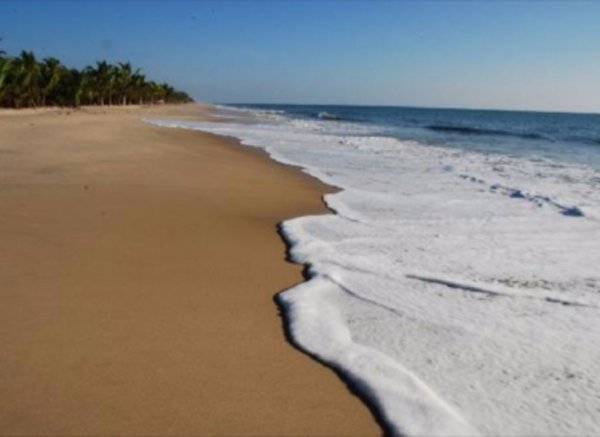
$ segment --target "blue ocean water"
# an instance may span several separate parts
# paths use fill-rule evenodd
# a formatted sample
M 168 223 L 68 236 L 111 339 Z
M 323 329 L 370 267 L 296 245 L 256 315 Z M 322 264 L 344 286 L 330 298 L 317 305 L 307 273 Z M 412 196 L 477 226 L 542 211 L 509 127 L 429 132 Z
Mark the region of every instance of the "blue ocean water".
M 496 153 L 518 157 L 536 157 L 563 162 L 588 165 L 600 170 L 600 114 L 552 113 L 546 112 L 486 110 L 446 109 L 370 106 L 314 105 L 231 104 L 236 107 L 243 108 L 277 111 L 287 116 L 300 119 L 320 119 L 335 122 L 350 122 L 369 126 L 376 134 L 441 146 L 447 146 L 486 153 Z

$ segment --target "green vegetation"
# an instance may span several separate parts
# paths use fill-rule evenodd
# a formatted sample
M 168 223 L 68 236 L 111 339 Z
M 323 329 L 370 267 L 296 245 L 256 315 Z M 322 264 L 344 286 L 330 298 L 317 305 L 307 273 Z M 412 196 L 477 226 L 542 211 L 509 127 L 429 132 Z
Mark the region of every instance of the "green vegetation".
M 11 107 L 16 108 L 50 106 L 113 105 L 168 103 L 185 103 L 194 101 L 189 95 L 172 87 L 164 82 L 160 84 L 147 79 L 138 68 L 134 70 L 130 63 L 109 64 L 105 61 L 98 61 L 95 66 L 89 66 L 81 70 L 66 68 L 58 59 L 50 57 L 40 62 L 32 52 L 24 51 L 17 57 L 6 56 L 5 52 L 0 49 L 0 107 Z

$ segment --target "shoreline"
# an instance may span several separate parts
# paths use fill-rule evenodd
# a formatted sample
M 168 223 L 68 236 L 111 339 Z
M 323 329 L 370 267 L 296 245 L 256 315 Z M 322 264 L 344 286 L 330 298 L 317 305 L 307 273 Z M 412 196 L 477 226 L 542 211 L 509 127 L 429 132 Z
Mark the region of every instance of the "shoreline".
M 282 223 L 281 232 L 291 244 L 290 258 L 307 265 L 308 280 L 281 294 L 293 339 L 305 349 L 341 370 L 346 378 L 356 381 L 364 397 L 382 413 L 388 433 L 407 435 L 543 434 L 558 431 L 567 436 L 594 433 L 598 426 L 591 386 L 598 369 L 591 326 L 596 326 L 598 272 L 593 260 L 599 255 L 598 246 L 590 245 L 590 235 L 598 234 L 598 201 L 594 166 L 582 166 L 569 159 L 555 161 L 537 156 L 531 143 L 522 147 L 530 156 L 512 156 L 510 146 L 500 155 L 493 146 L 487 153 L 474 150 L 467 144 L 444 147 L 385 135 L 407 118 L 379 126 L 386 113 L 340 112 L 340 117 L 365 121 L 366 126 L 320 121 L 313 107 L 288 108 L 280 115 L 271 115 L 277 106 L 266 106 L 248 115 L 259 123 L 228 123 L 157 121 L 158 125 L 195 129 L 237 137 L 241 142 L 267 151 L 278 162 L 302 166 L 304 172 L 340 190 L 323 198 L 336 214 L 297 217 Z M 556 129 L 564 132 L 577 125 L 590 139 L 596 131 L 581 120 L 556 120 Z M 538 131 L 553 129 L 551 122 L 540 117 Z M 501 132 L 514 132 L 506 122 Z M 577 395 L 577 399 L 563 396 L 568 392 Z M 526 121 L 514 119 L 515 127 Z
M 285 248 L 276 231 L 276 224 L 289 217 L 326 211 L 320 198 L 329 188 L 299 170 L 272 161 L 265 153 L 210 134 L 149 126 L 138 120 L 145 116 L 200 117 L 198 105 L 140 108 L 94 107 L 68 113 L 47 112 L 6 117 L 0 111 L 0 156 L 4 173 L 0 178 L 0 198 L 7 212 L 0 220 L 4 243 L 1 271 L 4 307 L 2 337 L 6 347 L 2 360 L 0 431 L 6 434 L 56 433 L 233 434 L 374 434 L 382 432 L 366 409 L 330 371 L 288 345 L 284 337 L 273 296 L 301 281 L 301 267 L 284 261 Z

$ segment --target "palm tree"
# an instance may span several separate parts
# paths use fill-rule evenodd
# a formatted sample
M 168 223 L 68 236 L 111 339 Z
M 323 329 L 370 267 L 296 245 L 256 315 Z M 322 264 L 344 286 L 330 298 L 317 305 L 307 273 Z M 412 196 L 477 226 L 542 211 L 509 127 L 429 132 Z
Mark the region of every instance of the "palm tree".
M 88 66 L 82 71 L 82 75 L 80 85 L 82 93 L 81 94 L 81 100 L 87 104 L 97 104 L 98 102 L 99 92 L 93 68 Z
M 23 83 L 22 79 L 23 73 L 23 65 L 20 58 L 12 58 L 9 65 L 5 64 L 5 69 L 6 73 L 5 80 L 5 98 L 9 106 L 17 108 L 21 108 L 25 94 L 23 87 Z
M 42 85 L 41 90 L 41 101 L 42 107 L 46 105 L 48 95 L 55 89 L 64 73 L 64 68 L 58 59 L 51 57 L 45 59 L 41 67 L 41 81 Z
M 151 82 L 152 98 L 152 103 L 164 103 L 165 95 L 164 89 L 163 89 L 161 85 L 155 82 Z
M 166 83 L 162 83 L 160 86 L 162 91 L 163 99 L 165 102 L 169 102 L 171 99 L 175 91 L 175 89 Z
M 128 95 L 131 90 L 131 83 L 133 74 L 131 65 L 128 61 L 127 63 L 119 63 L 116 72 L 117 89 L 121 97 L 122 101 L 122 105 L 127 105 Z M 139 69 L 136 73 L 139 73 Z
M 73 105 L 76 107 L 80 107 L 83 101 L 91 102 L 93 99 L 93 75 L 89 70 L 85 70 L 81 72 L 77 70 L 72 70 L 73 84 Z
M 139 105 L 143 104 L 144 94 L 144 89 L 146 85 L 146 79 L 145 75 L 141 74 L 139 69 L 131 76 L 131 98 L 136 100 Z
M 79 106 L 83 104 L 110 104 L 117 102 L 126 105 L 136 102 L 140 104 L 147 103 L 152 104 L 160 101 L 169 102 L 188 102 L 192 99 L 186 94 L 165 83 L 159 84 L 153 81 L 148 81 L 139 69 L 134 69 L 129 62 L 114 65 L 99 60 L 94 67 L 87 67 L 81 70 L 65 68 L 57 58 L 47 58 L 41 63 L 37 61 L 35 55 L 29 51 L 22 51 L 19 57 L 6 57 L 1 55 L 6 52 L 0 51 L 0 106 L 10 106 L 15 107 L 45 105 L 64 105 Z
M 104 106 L 106 97 L 110 94 L 110 85 L 112 73 L 111 70 L 111 66 L 105 61 L 98 61 L 96 64 L 96 68 L 94 72 L 95 85 L 99 100 L 100 105 Z
M 40 91 L 39 87 L 40 73 L 40 66 L 37 62 L 33 52 L 22 51 L 21 55 L 18 61 L 20 69 L 19 80 L 22 93 L 21 98 L 25 99 L 28 106 L 36 106 L 39 98 Z
M 8 103 L 7 100 L 7 96 L 9 92 L 12 81 L 12 76 L 14 72 L 14 58 L 0 58 L 0 106 L 3 106 Z
M 109 76 L 107 86 L 108 104 L 113 106 L 114 102 L 113 97 L 115 98 L 118 97 L 117 87 L 118 85 L 118 67 L 114 65 L 109 65 Z

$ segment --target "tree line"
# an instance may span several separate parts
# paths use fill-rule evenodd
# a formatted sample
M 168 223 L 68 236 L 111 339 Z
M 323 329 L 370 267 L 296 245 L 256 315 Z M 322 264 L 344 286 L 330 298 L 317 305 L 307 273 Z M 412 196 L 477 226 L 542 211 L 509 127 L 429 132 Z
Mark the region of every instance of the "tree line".
M 82 105 L 117 105 L 167 103 L 185 103 L 194 101 L 187 93 L 178 90 L 166 83 L 159 83 L 147 79 L 140 69 L 134 69 L 129 62 L 114 64 L 99 60 L 94 66 L 89 66 L 80 70 L 64 66 L 58 59 L 51 57 L 38 61 L 32 51 L 22 51 L 19 56 L 12 57 L 0 50 L 0 107 L 18 108 L 48 106 L 67 106 L 78 107 Z

